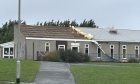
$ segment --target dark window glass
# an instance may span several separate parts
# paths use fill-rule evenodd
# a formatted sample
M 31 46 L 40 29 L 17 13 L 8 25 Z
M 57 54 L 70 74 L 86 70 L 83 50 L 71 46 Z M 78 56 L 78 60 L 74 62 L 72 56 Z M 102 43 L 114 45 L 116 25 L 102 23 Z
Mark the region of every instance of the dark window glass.
M 102 49 L 98 48 L 98 57 L 101 57 L 101 50 Z
M 9 55 L 9 48 L 4 48 L 4 55 Z
M 112 48 L 111 50 L 111 58 L 113 58 L 114 53 Z
M 4 58 L 9 58 L 9 56 L 4 56 Z
M 49 52 L 49 48 L 50 47 L 46 46 L 46 52 Z
M 88 54 L 89 53 L 89 49 L 87 48 L 85 48 L 85 54 Z
M 78 47 L 72 47 L 72 51 L 74 51 L 78 52 Z
M 10 48 L 10 55 L 13 55 L 13 48 Z
M 65 51 L 65 46 L 58 46 L 58 50 Z
M 123 58 L 126 58 L 126 49 L 123 49 Z
M 10 56 L 10 59 L 14 58 L 12 57 L 14 56 Z
M 135 50 L 135 55 L 137 59 L 138 57 L 138 50 Z

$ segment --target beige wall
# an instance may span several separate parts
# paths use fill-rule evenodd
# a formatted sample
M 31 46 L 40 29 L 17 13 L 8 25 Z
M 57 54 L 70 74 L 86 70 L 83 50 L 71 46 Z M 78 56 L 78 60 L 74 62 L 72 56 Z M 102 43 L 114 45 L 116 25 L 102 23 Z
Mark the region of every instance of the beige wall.
M 128 59 L 132 57 L 135 57 L 134 53 L 135 55 L 135 46 L 139 46 L 140 47 L 140 43 L 130 43 L 124 42 L 120 42 L 120 49 L 119 46 L 119 42 L 98 42 L 100 43 L 102 48 L 105 52 L 106 54 L 110 55 L 111 51 L 110 53 L 110 45 L 114 45 L 114 54 L 115 54 L 119 55 L 120 53 L 120 57 L 122 60 L 122 46 L 125 45 L 126 45 L 127 49 L 126 50 L 127 53 L 125 53 L 129 55 L 127 55 L 127 59 Z M 115 59 L 119 59 L 119 56 L 116 56 Z M 140 53 L 140 48 L 139 50 Z M 97 49 L 96 50 L 97 52 Z
M 27 59 L 33 59 L 33 51 L 34 53 L 34 60 L 38 59 L 37 58 L 37 51 L 43 51 L 44 53 L 45 49 L 45 43 L 48 42 L 50 43 L 50 52 L 57 50 L 56 49 L 56 41 L 46 41 L 32 40 L 26 40 L 27 49 L 26 47 L 27 51 L 26 54 L 27 52 Z M 34 45 L 34 52 L 33 49 L 33 45 Z M 34 44 L 33 44 L 33 43 L 34 43 Z
M 38 59 L 37 58 L 37 51 L 45 51 L 45 43 L 48 42 L 50 43 L 50 52 L 56 51 L 57 50 L 56 47 L 56 41 L 46 41 L 32 40 L 26 40 L 27 50 L 27 59 L 32 59 L 33 57 L 33 41 L 34 43 L 34 60 Z M 79 48 L 79 52 L 84 53 L 84 50 L 85 44 L 89 44 L 90 45 L 89 48 L 89 52 L 93 52 L 93 48 L 94 48 L 91 42 L 76 42 L 77 43 L 81 44 L 80 45 Z M 76 41 L 69 41 L 67 45 L 67 49 L 71 49 L 71 43 L 76 43 L 74 42 Z
M 27 55 L 28 59 L 32 59 L 33 57 L 33 41 L 34 43 L 34 51 L 35 61 L 37 57 L 37 51 L 45 51 L 45 43 L 48 42 L 50 43 L 50 52 L 57 50 L 56 47 L 56 41 L 47 41 L 31 40 L 26 40 L 27 50 Z M 127 47 L 127 54 L 135 54 L 135 48 L 136 44 L 138 46 L 140 46 L 140 44 L 138 43 L 120 43 L 120 51 L 119 48 L 119 43 L 117 42 L 100 42 L 98 43 L 102 46 L 101 47 L 109 57 L 110 55 L 110 45 L 114 45 L 114 54 L 118 55 L 113 57 L 116 59 L 119 59 L 118 54 L 119 56 L 119 51 L 120 53 L 121 54 L 122 54 L 122 45 L 126 45 Z M 79 48 L 79 52 L 84 53 L 85 49 L 85 44 L 89 44 L 89 54 L 92 61 L 97 60 L 98 60 L 97 57 L 97 45 L 93 44 L 95 43 L 87 42 L 82 42 L 68 41 L 67 49 L 71 49 L 71 43 L 78 43 L 80 44 Z M 109 58 L 102 57 L 102 60 L 106 59 L 106 60 Z M 122 58 L 122 57 L 120 54 L 120 58 Z

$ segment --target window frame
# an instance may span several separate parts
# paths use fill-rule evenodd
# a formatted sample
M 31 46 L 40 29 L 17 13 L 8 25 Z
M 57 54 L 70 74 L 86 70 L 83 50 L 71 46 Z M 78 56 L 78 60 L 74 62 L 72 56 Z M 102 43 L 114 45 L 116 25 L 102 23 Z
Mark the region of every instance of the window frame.
M 77 47 L 78 51 L 79 54 L 79 46 L 71 46 L 71 50 L 73 50 L 73 47 Z
M 10 59 L 14 59 L 14 47 L 8 47 L 3 47 L 3 58 L 5 58 L 5 57 Z M 9 52 L 7 54 L 5 54 L 5 48 L 7 48 Z M 11 48 L 13 49 L 12 54 L 10 52 L 11 52 Z
M 128 59 L 127 58 L 127 45 L 122 45 L 122 59 Z M 125 58 L 124 58 L 123 54 L 123 50 L 125 50 Z M 125 46 L 125 47 L 124 48 L 124 46 Z
M 45 42 L 45 52 L 46 52 L 46 47 L 48 47 L 49 48 L 48 52 L 50 52 L 50 43 L 51 42 Z M 49 44 L 47 45 L 46 46 L 47 43 Z
M 58 51 L 61 47 L 59 46 L 63 46 L 65 52 L 65 45 L 58 45 Z
M 114 45 L 111 44 L 110 47 L 110 55 L 113 59 L 114 57 Z M 113 57 L 111 51 L 113 48 Z
M 135 52 L 134 50 L 135 54 L 135 57 L 138 58 L 139 58 L 139 46 L 135 46 Z M 138 50 L 138 56 L 136 56 L 136 50 Z
M 73 47 L 77 47 L 78 49 L 78 53 L 81 51 L 79 49 L 80 43 L 71 43 L 71 49 L 72 51 Z
M 90 55 L 89 54 L 89 44 L 85 44 L 84 49 L 84 54 Z M 86 49 L 88 49 L 88 53 L 86 53 Z
M 101 47 L 101 44 L 99 44 L 100 47 L 97 47 L 97 58 L 99 58 L 103 57 L 102 56 L 102 50 L 100 49 Z M 98 50 L 99 48 L 100 50 L 100 57 L 99 57 Z

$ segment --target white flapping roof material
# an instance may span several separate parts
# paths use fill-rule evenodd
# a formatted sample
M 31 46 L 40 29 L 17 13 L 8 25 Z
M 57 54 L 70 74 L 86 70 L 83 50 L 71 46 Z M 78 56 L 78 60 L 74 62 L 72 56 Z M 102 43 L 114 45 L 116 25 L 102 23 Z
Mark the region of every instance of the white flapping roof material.
M 76 31 L 80 34 L 89 39 L 93 39 L 93 35 L 92 35 L 89 33 L 84 32 L 77 28 L 73 27 L 71 28 Z

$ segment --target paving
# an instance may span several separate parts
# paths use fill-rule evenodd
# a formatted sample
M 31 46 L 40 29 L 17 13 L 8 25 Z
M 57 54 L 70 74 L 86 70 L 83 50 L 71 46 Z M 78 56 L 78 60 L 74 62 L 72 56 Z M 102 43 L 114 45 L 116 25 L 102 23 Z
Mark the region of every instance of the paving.
M 70 67 L 68 63 L 53 62 L 41 62 L 41 64 L 39 72 L 36 77 L 35 82 L 35 84 L 75 84 L 73 76 L 71 72 L 70 71 Z

